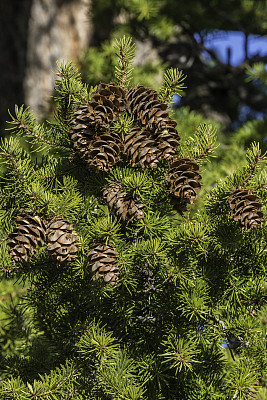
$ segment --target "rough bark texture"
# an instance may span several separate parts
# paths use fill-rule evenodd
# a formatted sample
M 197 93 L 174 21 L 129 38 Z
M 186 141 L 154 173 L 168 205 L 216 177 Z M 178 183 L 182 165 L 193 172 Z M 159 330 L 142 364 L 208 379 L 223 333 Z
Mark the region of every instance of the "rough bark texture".
M 37 117 L 41 118 L 47 110 L 54 85 L 54 75 L 52 71 L 56 71 L 56 60 L 76 61 L 81 51 L 89 45 L 92 34 L 92 25 L 89 12 L 91 0 L 0 0 L 0 24 L 1 28 L 0 43 L 0 67 L 1 71 L 0 84 L 0 128 L 8 118 L 9 120 L 7 109 L 14 110 L 14 104 L 30 106 Z
M 56 61 L 67 60 L 65 61 L 75 60 L 79 57 L 80 53 L 89 43 L 91 32 L 91 25 L 89 17 L 89 12 L 90 0 L 34 0 L 31 11 L 31 16 L 29 22 L 28 49 L 27 50 L 27 68 L 24 83 L 25 99 L 25 103 L 31 107 L 37 117 L 41 117 L 48 108 L 51 94 L 54 86 L 54 75 L 51 71 L 56 71 Z

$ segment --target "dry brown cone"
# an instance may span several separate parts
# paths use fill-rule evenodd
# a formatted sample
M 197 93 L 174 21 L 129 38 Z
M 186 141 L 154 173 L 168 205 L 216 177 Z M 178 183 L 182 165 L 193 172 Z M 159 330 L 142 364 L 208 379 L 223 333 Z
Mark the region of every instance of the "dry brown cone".
M 121 139 L 120 135 L 114 132 L 108 130 L 101 132 L 95 133 L 91 128 L 87 128 L 86 130 L 74 133 L 72 136 L 73 144 L 74 149 L 78 150 L 82 158 L 83 158 L 91 165 L 95 166 L 99 170 L 107 171 L 120 159 L 120 155 L 122 146 Z
M 102 278 L 107 283 L 113 286 L 117 285 L 119 276 L 118 257 L 119 256 L 115 248 L 109 245 L 103 244 L 99 244 L 95 247 L 89 251 L 88 255 L 90 258 L 90 265 L 92 268 L 92 272 L 94 272 L 94 279 Z
M 72 122 L 72 130 L 71 134 L 81 130 L 82 131 L 85 129 L 90 128 L 95 130 L 100 129 L 105 129 L 109 128 L 110 124 L 117 119 L 117 112 L 114 112 L 114 108 L 112 103 L 110 100 L 103 97 L 101 105 L 96 101 L 90 101 L 86 104 L 82 105 L 79 109 L 76 110 L 74 114 L 74 118 Z
M 174 161 L 171 165 L 167 176 L 167 180 L 170 185 L 171 202 L 176 210 L 180 212 L 186 211 L 187 204 L 192 204 L 196 197 L 197 193 L 196 192 L 202 187 L 200 182 L 201 177 L 198 164 L 193 160 L 185 158 Z
M 103 98 L 107 99 L 112 102 L 113 106 L 113 111 L 118 114 L 119 113 L 125 109 L 125 93 L 124 89 L 114 83 L 104 84 L 106 83 L 102 83 L 100 84 L 99 84 L 95 92 L 92 94 L 91 98 L 92 100 L 98 102 L 96 103 L 102 104 L 103 100 Z
M 112 166 L 120 159 L 120 155 L 122 146 L 121 139 L 120 135 L 114 132 L 108 131 L 102 132 L 97 134 L 94 139 L 91 143 L 88 149 L 86 156 L 89 163 L 97 168 L 98 170 L 109 171 Z
M 16 217 L 15 222 L 17 226 L 12 233 L 10 233 L 8 242 L 7 243 L 10 249 L 9 250 L 11 257 L 14 262 L 26 261 L 27 262 L 30 256 L 35 254 L 38 247 L 44 246 L 45 238 L 45 231 L 46 229 L 44 224 L 38 216 L 32 216 L 27 214 L 23 214 Z
M 144 214 L 142 209 L 144 208 L 144 204 L 138 203 L 132 198 L 122 191 L 122 186 L 120 182 L 111 182 L 106 189 L 104 187 L 103 195 L 107 202 L 110 209 L 117 217 L 123 221 L 131 222 L 135 219 L 139 220 L 140 219 L 144 218 Z
M 157 168 L 159 162 L 160 152 L 155 141 L 151 136 L 150 131 L 142 130 L 136 126 L 131 129 L 129 134 L 125 136 L 124 143 L 124 152 L 128 157 L 131 163 L 137 166 L 141 166 L 143 168 Z
M 142 126 L 151 132 L 151 134 L 157 142 L 160 153 L 160 159 L 164 159 L 170 162 L 175 155 L 175 150 L 179 143 L 180 138 L 175 127 L 177 124 L 174 120 L 170 118 L 167 109 L 167 105 L 159 100 L 157 96 L 157 92 L 139 85 L 128 91 L 126 98 L 126 108 L 130 115 Z
M 166 120 L 167 125 L 166 126 L 163 130 L 157 128 L 155 132 L 155 136 L 157 137 L 157 142 L 158 148 L 161 154 L 160 159 L 164 159 L 168 162 L 172 161 L 176 154 L 176 148 L 178 147 L 180 138 L 175 128 L 176 124 L 177 123 L 169 118 L 169 121 Z
M 263 215 L 261 211 L 261 205 L 258 200 L 259 200 L 257 196 L 253 194 L 252 190 L 245 189 L 245 188 L 240 187 L 236 189 L 228 199 L 229 204 L 231 209 L 230 215 L 234 220 L 239 222 L 243 230 L 249 230 L 258 228 L 260 226 Z
M 74 119 L 72 122 L 73 127 L 72 130 L 72 134 L 83 132 L 89 128 L 96 131 L 100 129 L 105 130 L 109 128 L 111 123 L 118 119 L 121 112 L 124 108 L 125 98 L 124 90 L 115 84 L 111 83 L 112 84 L 100 84 L 92 95 L 91 100 L 87 104 L 83 104 L 74 114 Z
M 48 243 L 47 248 L 49 254 L 55 257 L 61 263 L 66 262 L 70 262 L 77 257 L 78 249 L 77 235 L 72 226 L 69 222 L 61 218 L 57 218 L 52 220 L 48 226 L 46 231 L 47 243 Z

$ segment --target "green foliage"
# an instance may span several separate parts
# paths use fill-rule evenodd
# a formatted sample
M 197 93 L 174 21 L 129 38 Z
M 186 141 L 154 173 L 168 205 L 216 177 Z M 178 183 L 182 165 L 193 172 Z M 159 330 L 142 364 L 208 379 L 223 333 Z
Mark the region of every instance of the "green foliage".
M 122 66 L 117 66 L 117 53 L 121 58 L 119 48 L 116 49 L 116 42 L 118 48 L 120 39 L 113 39 L 115 40 L 102 42 L 101 46 L 99 48 L 93 47 L 88 48 L 81 57 L 80 62 L 80 67 L 83 78 L 88 84 L 93 86 L 98 84 L 100 82 L 108 83 L 114 80 L 113 72 L 115 67 L 119 68 L 118 74 L 122 75 Z M 156 86 L 160 86 L 162 79 L 162 75 L 166 66 L 158 59 L 152 61 L 148 60 L 140 65 L 135 65 L 133 70 L 131 66 L 131 53 L 127 66 L 129 84 L 132 78 L 132 85 L 142 84 L 142 85 L 153 88 Z M 133 56 L 135 49 L 130 47 Z M 122 79 L 118 75 L 117 79 Z M 131 46 L 129 42 L 127 46 Z M 130 40 L 125 38 L 125 41 Z
M 174 93 L 175 94 L 182 96 L 184 92 L 184 90 L 186 87 L 183 82 L 186 78 L 187 77 L 183 75 L 183 72 L 177 69 L 169 68 L 164 74 L 163 79 L 163 83 L 159 90 L 158 91 L 158 96 L 161 101 L 169 103 L 172 101 Z
M 241 228 L 239 218 L 231 218 L 228 197 L 241 185 L 258 195 L 262 213 L 266 215 L 266 159 L 254 139 L 247 150 L 233 140 L 223 140 L 222 127 L 187 109 L 176 110 L 171 117 L 177 120 L 181 140 L 174 158 L 190 158 L 205 168 L 201 200 L 179 214 L 172 205 L 168 178 L 170 164 L 163 159 L 155 169 L 134 167 L 124 156 L 108 171 L 99 171 L 74 152 L 71 137 L 73 115 L 77 106 L 90 104 L 90 94 L 95 90 L 83 84 L 76 68 L 70 63 L 59 64 L 55 110 L 52 121 L 40 125 L 28 109 L 17 108 L 11 123 L 11 137 L 1 142 L 0 253 L 2 278 L 17 279 L 21 288 L 16 293 L 16 300 L 1 299 L 6 306 L 1 315 L 7 322 L 0 325 L 2 340 L 0 398 L 12 400 L 43 399 L 142 400 L 207 399 L 227 400 L 253 398 L 257 392 L 263 398 L 266 388 L 266 235 L 266 219 L 262 216 L 260 226 L 249 231 Z M 12 261 L 7 240 L 15 225 L 15 217 L 26 211 L 47 224 L 54 218 L 67 219 L 73 226 L 77 235 L 78 251 L 70 262 L 61 262 L 49 251 L 47 241 L 24 261 Z M 114 214 L 102 192 L 113 182 L 118 182 L 127 199 L 144 205 L 142 218 L 133 221 L 125 220 Z M 115 73 L 119 84 L 126 87 L 130 82 L 134 47 L 130 39 L 124 38 L 117 42 L 118 65 Z M 110 253 L 98 253 L 94 265 L 97 270 L 105 258 L 109 262 L 103 267 L 108 269 L 116 257 L 119 284 L 108 285 L 101 276 L 98 280 L 92 266 L 92 249 L 107 244 Z M 176 69 L 167 71 L 159 95 L 168 103 L 173 93 L 183 89 L 184 74 Z M 108 127 L 123 140 L 133 125 L 133 118 L 125 112 Z M 145 21 L 160 10 L 160 3 L 155 3 L 153 11 L 145 8 L 150 4 L 136 1 L 133 5 L 139 13 L 139 18 Z M 39 147 L 47 153 L 36 160 L 34 154 L 22 149 L 21 138 L 29 139 L 32 151 Z M 222 145 L 217 149 L 215 131 Z
M 132 38 L 126 38 L 125 35 L 122 39 L 115 41 L 115 47 L 116 55 L 118 59 L 118 65 L 115 66 L 115 76 L 117 80 L 118 84 L 124 88 L 129 82 L 131 80 L 133 69 L 131 65 L 135 56 L 135 44 L 132 43 Z

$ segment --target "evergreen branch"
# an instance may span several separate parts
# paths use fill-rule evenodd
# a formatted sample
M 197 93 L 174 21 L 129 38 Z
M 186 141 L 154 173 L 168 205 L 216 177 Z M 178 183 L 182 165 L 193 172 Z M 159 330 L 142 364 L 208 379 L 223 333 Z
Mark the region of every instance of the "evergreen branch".
M 127 84 L 132 78 L 133 69 L 131 66 L 133 62 L 135 55 L 136 46 L 132 42 L 132 37 L 127 38 L 124 35 L 123 38 L 119 40 L 115 40 L 114 46 L 116 51 L 116 54 L 118 58 L 118 66 L 115 66 L 115 76 L 118 82 L 118 84 L 124 88 Z
M 247 79 L 246 80 L 247 82 L 252 81 L 258 80 L 259 79 L 263 84 L 267 85 L 267 72 L 265 67 L 265 63 L 256 63 L 251 66 L 248 65 L 246 68 L 246 73 L 249 75 Z
M 267 157 L 266 157 L 265 153 L 261 158 L 261 151 L 259 147 L 259 143 L 252 142 L 251 147 L 247 150 L 246 157 L 246 158 L 249 164 L 248 167 L 248 173 L 247 177 L 243 180 L 240 186 L 244 187 L 248 182 L 254 175 L 255 174 L 255 170 L 259 167 L 258 164 L 261 161 L 265 161 Z
M 183 94 L 183 92 L 186 87 L 184 84 L 184 81 L 186 78 L 182 71 L 179 71 L 178 68 L 173 69 L 172 67 L 165 72 L 163 79 L 163 83 L 159 90 L 158 91 L 158 98 L 163 102 L 171 103 L 171 102 L 175 93 L 180 96 L 184 95 Z
M 77 67 L 71 62 L 64 63 L 64 61 L 61 63 L 57 62 L 58 73 L 57 71 L 56 75 L 60 78 L 56 80 L 56 84 L 55 88 L 58 94 L 53 98 L 60 103 L 65 103 L 65 112 L 67 112 L 68 108 L 72 108 L 74 102 L 87 103 L 89 99 L 88 86 L 82 82 L 81 75 Z
M 47 139 L 47 135 L 43 125 L 41 125 L 37 122 L 29 108 L 24 109 L 24 105 L 19 108 L 16 104 L 15 109 L 15 117 L 9 111 L 12 121 L 7 121 L 12 126 L 6 129 L 14 135 L 18 134 L 17 135 L 34 139 L 34 143 L 43 143 L 52 147 L 57 145 L 56 142 L 50 141 L 52 140 Z
M 199 164 L 202 164 L 208 160 L 208 157 L 213 156 L 218 146 L 216 146 L 216 129 L 210 124 L 204 124 L 200 124 L 196 132 L 193 136 L 188 137 L 186 141 L 182 143 L 178 150 L 182 157 L 187 157 L 199 161 Z
M 122 114 L 119 119 L 112 124 L 111 129 L 112 132 L 119 133 L 123 140 L 124 140 L 125 136 L 129 133 L 131 128 L 133 124 L 133 118 L 127 114 L 125 113 L 126 114 Z
M 20 183 L 21 189 L 21 193 L 31 193 L 28 183 L 31 179 L 33 171 L 33 166 L 29 157 L 25 151 L 20 147 L 19 141 L 10 138 L 2 141 L 0 149 L 0 154 L 4 163 L 8 170 L 5 177 L 5 181 L 12 185 L 13 187 L 18 188 L 18 182 Z

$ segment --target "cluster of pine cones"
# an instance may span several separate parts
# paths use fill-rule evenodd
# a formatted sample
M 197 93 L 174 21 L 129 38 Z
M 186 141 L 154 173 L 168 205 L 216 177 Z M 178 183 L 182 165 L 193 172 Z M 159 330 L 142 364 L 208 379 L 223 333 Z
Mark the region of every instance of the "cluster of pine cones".
M 157 168 L 160 161 L 164 160 L 171 164 L 166 178 L 169 184 L 169 190 L 173 206 L 180 212 L 185 211 L 187 203 L 191 204 L 196 197 L 196 192 L 201 188 L 199 168 L 195 160 L 185 159 L 177 159 L 176 150 L 180 138 L 176 129 L 177 124 L 168 114 L 167 105 L 158 99 L 157 92 L 140 85 L 127 90 L 115 84 L 100 84 L 92 95 L 91 100 L 76 111 L 72 126 L 71 139 L 75 150 L 92 166 L 98 170 L 109 171 L 121 158 L 121 154 L 125 154 L 132 165 L 144 168 Z M 141 219 L 143 214 L 142 210 L 143 205 L 137 204 L 122 192 L 120 183 L 115 182 L 104 191 L 104 196 L 110 204 L 113 211 L 120 219 L 130 221 L 134 218 Z M 119 119 L 123 111 L 133 119 L 133 124 L 127 135 L 123 138 L 111 128 L 113 123 Z M 127 204 L 122 207 L 122 203 Z
M 179 143 L 179 136 L 175 128 L 176 122 L 170 118 L 167 109 L 167 105 L 160 101 L 157 96 L 157 92 L 140 85 L 130 89 L 126 90 L 115 84 L 100 84 L 88 103 L 80 107 L 75 113 L 71 137 L 74 147 L 88 162 L 99 170 L 108 171 L 119 161 L 122 153 L 128 156 L 129 161 L 134 165 L 144 168 L 156 168 L 160 160 L 164 159 L 168 161 L 172 160 L 175 154 L 175 150 Z M 122 112 L 127 112 L 134 122 L 129 133 L 123 138 L 111 128 L 112 124 L 120 118 Z
M 71 139 L 74 149 L 92 166 L 98 170 L 109 171 L 121 158 L 121 154 L 125 154 L 132 165 L 144 168 L 156 168 L 161 160 L 168 161 L 169 169 L 166 178 L 169 185 L 170 202 L 176 210 L 181 213 L 187 209 L 187 204 L 192 204 L 197 195 L 197 191 L 201 188 L 199 167 L 196 161 L 188 158 L 177 158 L 176 151 L 180 138 L 176 129 L 176 123 L 168 114 L 167 105 L 158 99 L 157 92 L 140 85 L 129 89 L 125 89 L 113 83 L 107 84 L 101 83 L 91 97 L 90 101 L 76 110 L 72 126 Z M 228 199 L 231 210 L 230 216 L 241 223 L 242 229 L 250 230 L 256 228 L 260 225 L 262 215 L 257 197 L 245 188 L 239 188 Z M 103 195 L 112 211 L 120 220 L 130 222 L 134 219 L 143 219 L 143 210 L 144 205 L 137 202 L 122 191 L 121 182 L 112 182 L 104 190 Z M 123 113 L 127 113 L 134 121 L 129 132 L 124 138 L 112 128 L 112 124 L 118 120 Z
M 16 226 L 12 233 L 10 233 L 8 242 L 7 242 L 12 260 L 15 262 L 28 261 L 36 252 L 38 247 L 41 247 L 47 244 L 47 250 L 50 255 L 56 258 L 59 263 L 67 263 L 72 261 L 77 257 L 78 249 L 78 237 L 71 224 L 66 220 L 59 218 L 55 218 L 46 225 L 38 216 L 33 216 L 25 213 L 17 216 L 15 220 Z M 89 253 L 90 265 L 94 274 L 94 279 L 103 278 L 105 282 L 113 286 L 117 284 L 119 275 L 118 256 L 116 249 L 109 245 L 97 244 Z
M 13 262 L 28 261 L 30 257 L 36 253 L 38 247 L 41 247 L 47 244 L 47 250 L 49 254 L 56 258 L 58 262 L 62 263 L 67 262 L 71 262 L 77 255 L 78 250 L 77 235 L 68 221 L 60 218 L 56 218 L 46 224 L 37 216 L 32 216 L 26 213 L 17 216 L 15 220 L 16 226 L 13 232 L 9 234 L 9 239 L 7 243 L 10 249 L 10 254 Z

